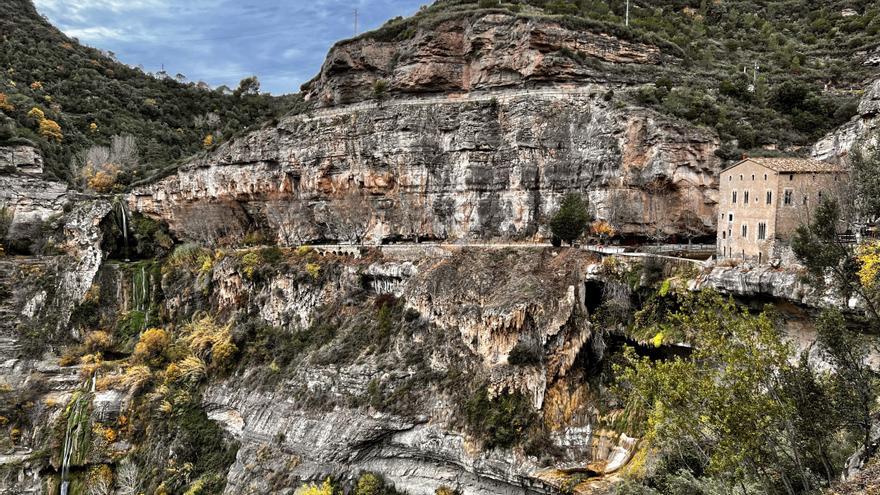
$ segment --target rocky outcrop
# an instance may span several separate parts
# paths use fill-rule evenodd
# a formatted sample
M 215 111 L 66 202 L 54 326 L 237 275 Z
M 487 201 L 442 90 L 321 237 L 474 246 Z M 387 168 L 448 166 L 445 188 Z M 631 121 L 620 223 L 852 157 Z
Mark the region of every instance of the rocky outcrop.
M 70 200 L 68 188 L 65 184 L 40 178 L 42 171 L 42 157 L 36 149 L 26 146 L 14 146 L 10 147 L 0 147 L 0 207 L 4 208 L 12 216 L 10 230 L 13 235 L 20 225 L 46 220 L 51 216 L 60 214 L 64 204 Z
M 609 89 L 600 85 L 577 88 L 498 92 L 481 96 L 405 99 L 287 117 L 277 124 L 225 145 L 158 182 L 138 188 L 128 197 L 131 209 L 167 221 L 182 238 L 226 237 L 266 225 L 284 244 L 326 239 L 349 243 L 359 239 L 430 238 L 450 240 L 547 239 L 545 220 L 557 207 L 563 194 L 586 191 L 599 216 L 613 219 L 623 233 L 636 235 L 659 230 L 671 235 L 689 228 L 707 234 L 714 232 L 717 172 L 721 161 L 713 154 L 719 144 L 713 136 L 646 110 L 620 108 L 604 97 Z
M 823 308 L 827 307 L 848 308 L 854 310 L 860 309 L 863 305 L 855 298 L 847 301 L 830 289 L 823 291 L 810 284 L 805 278 L 806 272 L 802 269 L 781 269 L 768 266 L 725 267 L 717 266 L 703 273 L 691 283 L 691 290 L 713 289 L 721 293 L 750 299 L 773 298 L 793 303 L 810 308 Z
M 348 300 L 341 310 L 332 311 L 343 319 L 335 334 L 343 339 L 351 320 L 357 333 L 365 332 L 350 301 L 377 301 L 394 291 L 405 301 L 408 327 L 383 353 L 363 355 L 352 363 L 344 359 L 336 339 L 321 346 L 275 384 L 255 366 L 208 388 L 203 401 L 208 414 L 242 445 L 228 476 L 227 493 L 290 492 L 299 480 L 319 480 L 331 473 L 344 478 L 363 470 L 378 472 L 409 494 L 430 495 L 441 485 L 457 487 L 465 494 L 514 494 L 555 493 L 564 479 L 549 478 L 543 465 L 520 449 L 481 449 L 480 440 L 462 430 L 460 413 L 456 413 L 464 392 L 480 376 L 492 394 L 522 392 L 551 424 L 552 438 L 573 470 L 602 465 L 614 471 L 629 460 L 636 441 L 595 427 L 596 390 L 590 392 L 578 360 L 599 359 L 592 344 L 601 337 L 592 333 L 585 306 L 582 275 L 591 255 L 570 249 L 560 254 L 540 248 L 456 250 L 440 256 L 345 258 L 328 255 L 310 260 L 326 274 L 319 279 L 292 276 L 290 268 L 260 275 L 257 283 L 240 274 L 233 259 L 227 257 L 213 270 L 219 314 L 256 311 L 261 321 L 272 322 L 295 333 L 312 331 L 320 325 L 336 325 L 321 310 Z M 408 389 L 405 400 L 413 409 L 398 403 L 393 411 L 374 408 L 370 392 Z M 534 361 L 514 364 L 507 362 L 514 348 L 529 349 Z M 428 377 L 458 375 L 452 391 L 444 389 Z
M 608 34 L 582 29 L 572 29 L 551 18 L 529 17 L 498 13 L 459 14 L 428 28 L 410 27 L 413 36 L 403 41 L 382 39 L 382 31 L 339 43 L 331 50 L 318 76 L 303 88 L 308 98 L 323 107 L 367 100 L 387 93 L 406 94 L 471 92 L 545 83 L 586 82 L 621 83 L 654 82 L 647 68 L 663 63 L 675 63 L 675 58 L 664 54 L 655 46 L 623 40 Z
M 816 159 L 836 161 L 845 160 L 855 145 L 868 146 L 877 146 L 880 127 L 880 79 L 877 79 L 867 86 L 858 107 L 858 115 L 849 122 L 823 138 L 813 146 L 812 154 Z
M 30 146 L 22 145 L 17 146 L 0 146 L 0 170 L 8 172 L 16 172 L 34 175 L 40 175 L 43 170 L 43 159 L 39 151 Z

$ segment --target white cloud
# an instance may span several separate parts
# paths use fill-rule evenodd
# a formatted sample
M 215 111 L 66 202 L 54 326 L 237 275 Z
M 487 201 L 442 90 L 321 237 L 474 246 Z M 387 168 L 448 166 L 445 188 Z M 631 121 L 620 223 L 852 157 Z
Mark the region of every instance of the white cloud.
M 118 29 L 105 27 L 91 27 L 87 28 L 73 28 L 64 30 L 65 34 L 71 37 L 76 38 L 82 41 L 91 42 L 96 42 L 110 40 L 116 40 L 130 37 Z

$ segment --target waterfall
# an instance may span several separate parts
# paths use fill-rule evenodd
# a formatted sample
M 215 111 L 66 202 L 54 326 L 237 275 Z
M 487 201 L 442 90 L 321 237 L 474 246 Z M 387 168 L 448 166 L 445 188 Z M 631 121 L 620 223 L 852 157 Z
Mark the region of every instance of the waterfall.
M 126 203 L 123 200 L 118 202 L 120 210 L 122 222 L 122 229 L 124 241 L 124 258 L 127 262 L 129 259 L 129 249 L 128 226 L 128 212 Z
M 68 495 L 70 481 L 69 476 L 71 461 L 78 449 L 81 449 L 88 427 L 88 421 L 83 422 L 83 415 L 86 411 L 91 399 L 91 394 L 80 391 L 71 406 L 69 415 L 68 415 L 62 454 L 61 487 L 60 495 Z
M 145 330 L 148 323 L 150 306 L 148 298 L 148 286 L 151 284 L 146 271 L 146 265 L 142 263 L 141 269 L 142 289 L 141 304 L 144 308 L 140 310 L 144 312 L 143 324 L 141 330 Z

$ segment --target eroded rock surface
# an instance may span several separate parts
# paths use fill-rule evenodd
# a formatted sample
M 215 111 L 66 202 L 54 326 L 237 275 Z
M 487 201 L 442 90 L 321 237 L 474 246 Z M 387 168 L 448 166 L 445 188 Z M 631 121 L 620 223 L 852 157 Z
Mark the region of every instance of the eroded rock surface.
M 608 88 L 592 86 L 577 89 L 502 93 L 459 101 L 453 99 L 403 100 L 357 109 L 324 111 L 285 118 L 279 124 L 230 143 L 159 182 L 138 188 L 128 197 L 132 210 L 165 220 L 183 237 L 239 235 L 257 226 L 268 226 L 282 243 L 295 243 L 323 239 L 351 242 L 363 236 L 374 242 L 389 238 L 432 238 L 449 240 L 542 239 L 549 237 L 543 220 L 556 209 L 564 193 L 587 192 L 600 217 L 614 218 L 625 234 L 645 235 L 656 228 L 671 235 L 688 227 L 707 234 L 715 231 L 716 176 L 721 162 L 714 154 L 719 142 L 706 133 L 666 119 L 650 111 L 617 108 L 603 97 Z
M 382 81 L 390 93 L 411 94 L 478 91 L 548 82 L 653 82 L 647 69 L 660 63 L 677 63 L 675 59 L 654 46 L 622 40 L 608 34 L 570 29 L 553 20 L 518 17 L 508 14 L 471 15 L 439 23 L 432 29 L 421 29 L 405 41 L 383 41 L 367 36 L 337 44 L 330 52 L 318 76 L 304 87 L 307 96 L 321 106 L 345 104 L 374 98 L 376 82 Z

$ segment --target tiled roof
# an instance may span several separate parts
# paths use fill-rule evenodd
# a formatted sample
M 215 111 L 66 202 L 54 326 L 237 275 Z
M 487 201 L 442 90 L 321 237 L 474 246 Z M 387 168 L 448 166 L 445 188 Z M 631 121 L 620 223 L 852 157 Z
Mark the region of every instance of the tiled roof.
M 847 171 L 846 166 L 817 160 L 800 158 L 748 158 L 729 168 L 737 166 L 745 162 L 749 161 L 753 162 L 780 173 L 824 173 L 843 172 Z

